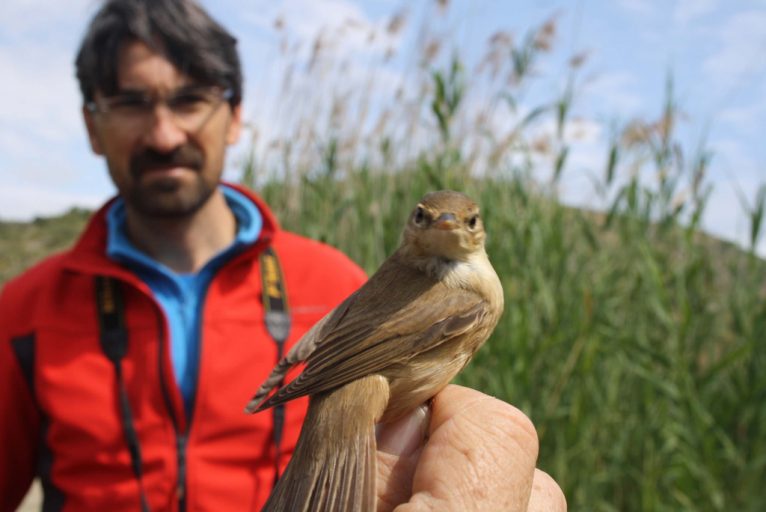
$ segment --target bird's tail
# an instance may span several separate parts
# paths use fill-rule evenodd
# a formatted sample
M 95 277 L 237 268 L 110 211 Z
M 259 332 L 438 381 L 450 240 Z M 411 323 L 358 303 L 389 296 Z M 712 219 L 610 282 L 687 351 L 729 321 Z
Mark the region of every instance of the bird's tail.
M 376 505 L 376 446 L 374 426 L 384 411 L 388 400 L 388 383 L 384 377 L 373 375 L 350 383 L 338 389 L 312 397 L 308 412 L 294 453 L 284 473 L 280 478 L 262 512 L 328 512 L 332 511 L 355 512 L 373 512 Z

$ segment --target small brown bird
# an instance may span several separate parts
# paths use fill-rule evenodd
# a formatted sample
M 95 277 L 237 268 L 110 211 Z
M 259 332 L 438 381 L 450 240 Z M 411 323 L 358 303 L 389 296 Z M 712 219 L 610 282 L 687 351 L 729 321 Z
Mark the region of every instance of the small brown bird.
M 364 285 L 310 329 L 275 368 L 245 409 L 254 413 L 303 395 L 311 395 L 309 408 L 294 454 L 263 510 L 300 512 L 315 511 L 371 512 L 375 507 L 376 450 L 375 423 L 396 421 L 434 396 L 452 380 L 489 336 L 503 311 L 503 289 L 484 249 L 485 233 L 477 204 L 460 192 L 440 191 L 425 195 L 409 217 L 400 246 Z M 306 361 L 306 370 L 267 399 L 291 366 Z

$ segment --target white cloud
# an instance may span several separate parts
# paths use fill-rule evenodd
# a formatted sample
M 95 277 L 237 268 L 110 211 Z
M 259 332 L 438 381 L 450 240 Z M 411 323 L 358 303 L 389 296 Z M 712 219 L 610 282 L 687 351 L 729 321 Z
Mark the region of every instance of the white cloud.
M 750 224 L 746 214 L 746 209 L 752 205 L 758 188 L 766 182 L 766 162 L 760 162 L 753 156 L 747 145 L 738 139 L 722 139 L 711 144 L 711 149 L 715 152 L 714 167 L 710 180 L 714 188 L 705 213 L 703 224 L 706 231 L 746 247 L 749 242 Z M 766 235 L 761 240 L 759 253 L 766 256 Z
M 58 211 L 66 196 L 57 191 L 77 178 L 82 173 L 70 160 L 71 148 L 80 148 L 87 152 L 85 132 L 80 119 L 79 106 L 80 100 L 73 74 L 70 54 L 61 48 L 35 43 L 12 48 L 0 46 L 0 69 L 5 70 L 4 79 L 0 81 L 0 110 L 4 113 L 0 122 L 0 164 L 3 168 L 0 205 L 0 214 L 16 216 L 28 212 L 39 210 L 40 214 L 51 213 L 51 207 Z M 31 188 L 20 189 L 23 185 Z
M 6 0 L 0 3 L 0 33 L 11 39 L 26 35 L 32 32 L 38 34 L 45 35 L 69 33 L 66 39 L 79 34 L 75 31 L 70 31 L 70 25 L 78 24 L 84 24 L 86 18 L 100 3 L 96 0 Z
M 94 205 L 92 197 L 84 193 L 66 193 L 66 188 L 76 183 L 83 171 L 68 158 L 73 148 L 87 151 L 84 132 L 79 116 L 79 95 L 74 75 L 73 59 L 80 33 L 86 22 L 87 13 L 99 4 L 93 0 L 75 0 L 64 2 L 52 0 L 11 0 L 0 3 L 0 67 L 3 71 L 3 78 L 0 82 L 0 165 L 2 169 L 0 187 L 0 217 L 21 219 L 64 211 L 73 204 Z
M 77 136 L 81 137 L 79 108 L 80 98 L 75 80 L 71 53 L 59 47 L 33 44 L 20 47 L 0 47 L 0 69 L 4 69 L 4 79 L 0 81 L 0 107 L 3 113 L 3 130 L 12 128 L 22 132 L 27 131 L 39 136 L 46 142 L 67 140 Z
M 23 160 L 41 149 L 39 142 L 35 138 L 34 134 L 22 133 L 18 126 L 14 126 L 14 123 L 9 123 L 1 122 L 0 127 L 0 162 L 5 160 L 18 161 Z
M 325 0 L 321 2 L 310 0 L 286 0 L 277 11 L 278 16 L 282 17 L 286 25 L 286 28 L 303 40 L 310 40 L 318 34 L 322 29 L 333 30 L 339 29 L 350 24 L 369 28 L 369 21 L 360 8 L 358 4 L 344 0 Z
M 7 221 L 27 221 L 39 217 L 58 215 L 67 211 L 76 206 L 93 209 L 99 206 L 103 201 L 105 197 L 95 194 L 91 194 L 63 191 L 53 188 L 49 188 L 42 186 L 28 186 L 4 185 L 0 190 L 0 203 L 2 207 L 0 211 L 0 219 Z
M 654 2 L 651 0 L 618 0 L 619 5 L 625 9 L 634 13 L 638 13 L 644 15 L 650 14 L 654 12 Z
M 766 10 L 752 10 L 737 13 L 724 22 L 720 29 L 718 37 L 720 44 L 720 49 L 704 61 L 703 68 L 711 81 L 723 92 L 745 81 L 751 74 L 761 74 L 766 72 L 766 62 L 763 58 L 763 54 L 766 49 Z
M 717 118 L 720 123 L 736 133 L 740 133 L 760 139 L 763 137 L 763 123 L 766 118 L 766 94 L 755 101 L 750 102 L 744 106 L 740 106 L 724 108 L 720 113 Z
M 620 71 L 608 73 L 598 76 L 590 82 L 586 83 L 584 93 L 587 97 L 595 99 L 601 112 L 619 116 L 622 121 L 635 116 L 644 104 L 643 98 L 634 90 L 638 81 L 631 71 Z
M 319 45 L 325 50 L 347 54 L 372 51 L 379 52 L 398 45 L 399 41 L 395 34 L 390 34 L 385 30 L 389 19 L 371 20 L 361 8 L 361 3 L 348 0 L 324 0 L 320 3 L 313 0 L 287 0 L 273 3 L 260 10 L 243 7 L 243 18 L 252 26 L 261 30 L 274 30 L 275 22 L 280 21 L 282 31 L 289 36 L 290 41 L 302 43 L 302 54 L 309 54 Z
M 263 155 L 272 140 L 293 136 L 301 129 L 317 129 L 323 134 L 332 107 L 344 108 L 344 130 L 353 129 L 362 136 L 372 128 L 371 118 L 377 119 L 380 110 L 393 101 L 396 92 L 411 78 L 385 59 L 386 52 L 400 48 L 404 31 L 388 31 L 389 16 L 372 19 L 361 9 L 361 2 L 338 0 L 319 2 L 307 0 L 288 0 L 270 4 L 259 12 L 245 7 L 242 14 L 246 24 L 261 31 L 260 36 L 246 32 L 240 37 L 244 46 L 253 44 L 253 40 L 259 39 L 258 47 L 262 52 L 262 58 L 245 60 L 247 76 L 253 76 L 255 80 L 248 80 L 246 98 L 247 121 L 256 129 L 258 154 Z M 246 143 L 240 143 L 233 151 L 240 156 L 247 151 Z M 368 114 L 365 119 L 356 121 L 366 105 Z M 273 26 L 276 18 L 282 21 L 278 32 Z M 288 41 L 287 50 L 280 45 L 282 38 Z M 318 45 L 322 49 L 313 57 Z
M 676 6 L 673 17 L 679 23 L 684 25 L 715 10 L 718 6 L 720 0 L 678 0 Z
M 741 182 L 743 184 L 762 182 L 766 182 L 766 162 L 760 161 L 754 156 L 747 144 L 739 139 L 730 138 L 728 139 L 721 139 L 711 143 L 711 147 L 714 152 L 716 160 L 722 176 L 725 176 L 727 181 Z

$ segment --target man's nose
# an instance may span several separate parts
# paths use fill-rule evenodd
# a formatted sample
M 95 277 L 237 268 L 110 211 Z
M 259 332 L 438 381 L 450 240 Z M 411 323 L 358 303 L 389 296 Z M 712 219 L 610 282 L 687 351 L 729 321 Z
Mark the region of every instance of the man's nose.
M 150 119 L 143 136 L 146 146 L 163 153 L 170 152 L 187 141 L 187 133 L 179 125 L 172 111 L 165 104 L 161 103 L 154 106 L 153 112 Z

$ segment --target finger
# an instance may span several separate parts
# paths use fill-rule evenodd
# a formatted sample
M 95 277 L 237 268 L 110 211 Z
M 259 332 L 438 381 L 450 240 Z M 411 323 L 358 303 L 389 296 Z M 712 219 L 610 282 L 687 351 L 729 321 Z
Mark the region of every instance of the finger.
M 471 389 L 453 385 L 449 386 L 435 397 L 432 403 L 432 416 L 429 439 L 422 451 L 413 476 L 412 487 L 413 495 L 409 502 L 396 508 L 397 512 L 435 510 L 460 512 L 496 510 L 525 512 L 530 496 L 538 451 L 538 437 L 530 420 L 520 411 L 506 403 Z
M 377 490 L 378 502 L 376 510 L 380 512 L 387 512 L 391 510 L 397 505 L 406 501 L 410 498 L 412 491 L 412 480 L 421 449 L 428 432 L 430 416 L 430 407 L 426 404 L 416 409 L 409 415 L 394 423 L 377 426 Z
M 560 487 L 548 474 L 536 468 L 534 475 L 530 499 L 526 512 L 566 512 L 567 508 L 567 503 L 564 495 Z

